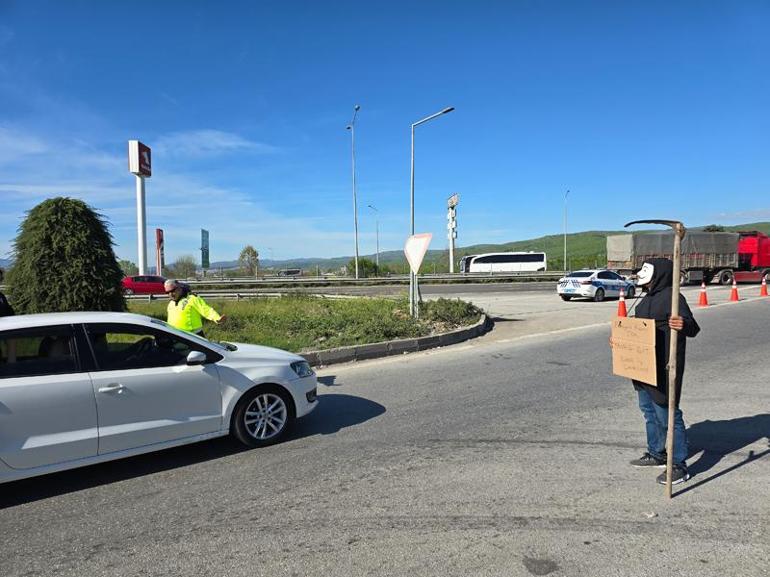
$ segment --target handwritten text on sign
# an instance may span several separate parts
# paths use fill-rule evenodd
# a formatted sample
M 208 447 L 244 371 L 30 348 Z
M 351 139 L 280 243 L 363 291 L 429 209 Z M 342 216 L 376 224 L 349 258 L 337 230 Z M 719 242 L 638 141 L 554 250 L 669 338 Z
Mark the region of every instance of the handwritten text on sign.
M 612 342 L 613 374 L 637 380 L 655 386 L 657 385 L 657 378 L 655 348 L 655 320 L 643 319 L 619 317 L 612 321 Z

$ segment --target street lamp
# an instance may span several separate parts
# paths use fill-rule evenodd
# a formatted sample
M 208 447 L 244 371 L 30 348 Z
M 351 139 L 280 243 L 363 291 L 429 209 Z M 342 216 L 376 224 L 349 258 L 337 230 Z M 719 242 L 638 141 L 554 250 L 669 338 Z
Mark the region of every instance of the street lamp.
M 570 191 L 568 189 L 564 196 L 564 266 L 564 271 L 567 272 L 567 198 Z
M 415 127 L 454 110 L 454 107 L 447 107 L 441 111 L 420 120 L 411 125 L 411 175 L 410 198 L 410 235 L 415 235 L 414 216 L 414 190 L 415 168 L 414 155 Z M 417 278 L 415 273 L 410 270 L 410 292 L 409 299 L 411 316 L 417 318 L 418 314 L 417 295 Z
M 355 249 L 355 278 L 359 279 L 359 261 L 358 238 L 357 206 L 356 185 L 355 151 L 355 122 L 357 114 L 360 108 L 360 105 L 355 105 L 354 110 L 353 117 L 350 124 L 346 126 L 346 129 L 351 131 L 352 175 L 353 202 L 354 216 L 354 227 Z
M 369 203 L 368 207 L 376 212 L 376 266 L 377 276 L 379 276 L 379 224 L 378 209 Z

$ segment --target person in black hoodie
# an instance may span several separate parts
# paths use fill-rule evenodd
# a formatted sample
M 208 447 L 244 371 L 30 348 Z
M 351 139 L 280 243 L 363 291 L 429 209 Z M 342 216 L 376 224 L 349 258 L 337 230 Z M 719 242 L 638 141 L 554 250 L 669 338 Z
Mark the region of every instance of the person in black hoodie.
M 632 379 L 633 385 L 638 394 L 639 406 L 645 419 L 647 442 L 647 451 L 638 459 L 631 461 L 633 466 L 665 468 L 666 462 L 666 439 L 668 423 L 668 360 L 671 334 L 677 334 L 676 407 L 674 417 L 673 483 L 677 484 L 689 479 L 685 461 L 688 451 L 685 425 L 682 412 L 679 407 L 685 363 L 686 347 L 686 337 L 695 337 L 700 330 L 684 297 L 679 294 L 679 316 L 671 317 L 673 265 L 670 259 L 657 258 L 647 260 L 639 272 L 637 284 L 647 292 L 636 308 L 635 316 L 639 318 L 654 319 L 656 327 L 656 357 L 657 387 Z M 665 472 L 656 478 L 658 483 L 665 484 L 666 476 Z

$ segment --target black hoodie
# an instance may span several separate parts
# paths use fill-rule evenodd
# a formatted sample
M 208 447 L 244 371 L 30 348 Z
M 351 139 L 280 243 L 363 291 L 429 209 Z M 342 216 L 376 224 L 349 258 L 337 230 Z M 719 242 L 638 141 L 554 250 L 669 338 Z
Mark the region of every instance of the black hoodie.
M 671 315 L 671 307 L 673 276 L 673 265 L 670 259 L 655 258 L 645 261 L 654 266 L 653 276 L 647 287 L 647 293 L 637 306 L 635 316 L 639 318 L 655 319 L 656 323 L 656 351 L 657 387 L 634 380 L 634 387 L 638 389 L 643 387 L 649 391 L 657 404 L 666 405 L 668 401 L 668 364 L 671 330 L 668 326 L 668 320 Z M 684 321 L 684 328 L 678 332 L 676 387 L 676 401 L 677 407 L 681 396 L 682 382 L 685 365 L 686 337 L 695 337 L 700 330 L 684 297 L 679 294 L 679 315 Z

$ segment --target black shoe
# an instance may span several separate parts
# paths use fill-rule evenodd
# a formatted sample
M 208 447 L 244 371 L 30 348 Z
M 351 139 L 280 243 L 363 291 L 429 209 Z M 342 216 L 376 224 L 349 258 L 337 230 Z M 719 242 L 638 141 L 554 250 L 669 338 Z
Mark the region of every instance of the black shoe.
M 679 465 L 674 465 L 672 469 L 672 485 L 678 484 L 687 481 L 690 477 L 686 467 Z M 657 477 L 657 483 L 664 485 L 666 484 L 666 473 L 664 472 Z
M 640 458 L 630 461 L 630 465 L 637 467 L 652 467 L 661 468 L 666 466 L 666 459 L 664 458 L 660 459 L 655 457 L 646 451 Z

